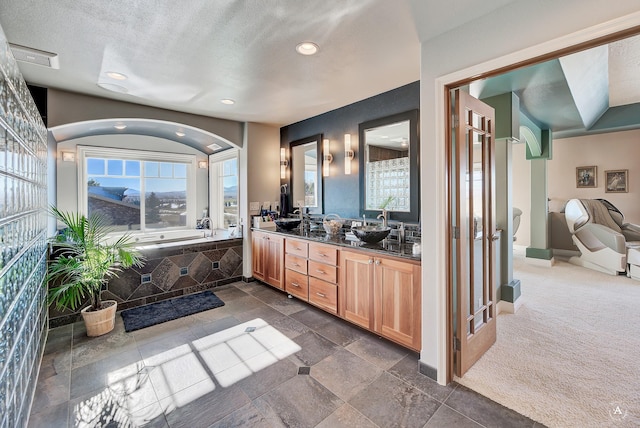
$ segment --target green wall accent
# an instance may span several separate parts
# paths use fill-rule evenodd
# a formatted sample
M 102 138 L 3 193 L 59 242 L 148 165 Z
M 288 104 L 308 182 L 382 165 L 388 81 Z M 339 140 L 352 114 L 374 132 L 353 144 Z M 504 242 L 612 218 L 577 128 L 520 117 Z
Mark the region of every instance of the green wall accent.
M 520 115 L 520 101 L 517 95 L 511 91 L 503 94 L 482 99 L 482 101 L 495 109 L 495 123 L 494 140 L 505 139 L 519 139 Z
M 551 159 L 552 150 L 551 149 L 552 138 L 550 130 L 543 130 L 539 127 L 524 114 L 520 112 L 520 125 L 528 127 L 534 134 L 534 135 L 540 144 L 540 147 L 532 150 L 527 143 L 526 150 L 526 160 L 539 159 Z
M 551 260 L 553 253 L 552 249 L 545 248 L 541 248 L 528 247 L 526 250 L 526 257 L 547 260 Z
M 508 302 L 515 303 L 517 299 L 521 296 L 521 284 L 520 280 L 514 279 L 509 284 L 504 284 L 500 287 L 498 292 L 500 297 L 500 300 Z

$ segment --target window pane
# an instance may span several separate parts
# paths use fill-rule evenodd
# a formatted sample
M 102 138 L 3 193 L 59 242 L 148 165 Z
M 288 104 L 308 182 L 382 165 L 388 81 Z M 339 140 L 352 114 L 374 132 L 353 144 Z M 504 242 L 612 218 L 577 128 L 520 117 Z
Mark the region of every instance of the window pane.
M 172 178 L 173 176 L 173 164 L 171 163 L 166 163 L 164 162 L 159 164 L 160 166 L 160 177 L 165 177 Z
M 187 179 L 182 179 L 147 178 L 145 181 L 145 192 L 146 196 L 145 203 L 145 220 L 146 228 L 153 229 L 172 227 L 186 226 L 187 194 Z
M 87 183 L 87 192 L 88 198 L 87 203 L 89 216 L 96 213 L 102 216 L 119 231 L 140 229 L 140 184 L 139 179 L 91 176 L 89 176 Z
M 145 173 L 145 177 L 158 177 L 158 163 L 156 162 L 146 162 L 144 163 Z
M 174 164 L 174 177 L 179 178 L 186 178 L 187 174 L 187 165 L 185 164 Z
M 126 161 L 125 162 L 125 175 L 130 176 L 134 176 L 139 177 L 140 175 L 140 161 L 132 161 L 128 160 Z
M 105 175 L 105 160 L 103 159 L 91 158 L 87 158 L 87 170 L 88 174 L 93 175 Z
M 119 176 L 123 175 L 123 161 L 121 160 L 111 160 L 111 159 L 107 161 L 108 167 L 108 175 L 114 175 Z
M 237 158 L 233 158 L 235 159 L 231 159 L 224 161 L 223 166 L 223 175 L 227 176 L 230 175 L 235 175 L 237 172 Z
M 187 179 L 194 165 L 183 161 L 173 162 L 175 156 L 170 153 L 165 153 L 162 160 L 144 161 L 144 153 L 141 154 L 142 159 L 116 159 L 122 151 L 113 148 L 109 153 L 113 158 L 87 156 L 87 166 L 85 178 L 88 214 L 100 213 L 117 231 L 138 230 L 144 232 L 158 229 L 187 227 Z M 141 211 L 144 205 L 145 211 Z
M 223 227 L 227 228 L 232 225 L 237 225 L 238 207 L 238 195 L 237 176 L 228 176 L 223 178 L 224 198 L 223 208 L 224 218 L 224 223 Z

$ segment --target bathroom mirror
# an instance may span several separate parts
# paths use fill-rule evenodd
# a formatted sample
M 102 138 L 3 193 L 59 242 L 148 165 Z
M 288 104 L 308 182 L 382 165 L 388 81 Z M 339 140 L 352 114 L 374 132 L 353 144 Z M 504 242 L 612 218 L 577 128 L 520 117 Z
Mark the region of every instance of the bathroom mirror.
M 411 222 L 417 222 L 419 218 L 419 167 L 418 110 L 412 110 L 407 112 L 362 123 L 359 126 L 360 156 L 360 213 L 374 218 L 385 209 L 389 212 L 388 220 Z
M 309 213 L 322 214 L 322 185 L 321 168 L 322 156 L 320 143 L 323 136 L 319 134 L 314 136 L 295 141 L 290 143 L 291 193 L 291 206 L 295 208 L 299 207 L 301 202 L 304 207 L 309 209 Z

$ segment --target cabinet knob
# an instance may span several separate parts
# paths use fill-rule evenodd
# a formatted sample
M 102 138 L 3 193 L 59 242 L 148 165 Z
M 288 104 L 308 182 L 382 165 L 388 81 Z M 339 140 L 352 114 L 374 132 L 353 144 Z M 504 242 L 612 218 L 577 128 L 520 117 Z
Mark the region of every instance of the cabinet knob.
M 327 255 L 323 253 L 319 253 L 317 254 L 321 257 L 327 257 Z
M 369 259 L 368 262 L 368 264 L 373 264 L 373 259 Z
M 381 263 L 381 261 L 380 260 L 376 260 L 375 263 L 376 265 L 380 265 Z

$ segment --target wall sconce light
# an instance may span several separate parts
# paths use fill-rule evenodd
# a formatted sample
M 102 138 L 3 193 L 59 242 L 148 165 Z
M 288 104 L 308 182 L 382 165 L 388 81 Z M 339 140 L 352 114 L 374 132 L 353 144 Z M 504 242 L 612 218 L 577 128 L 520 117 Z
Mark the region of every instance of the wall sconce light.
M 354 152 L 351 148 L 351 134 L 345 134 L 344 139 L 345 166 L 345 174 L 350 176 L 351 172 L 351 163 L 354 158 Z
M 206 161 L 199 161 L 198 164 L 198 168 L 202 169 L 206 169 L 208 166 L 208 162 Z
M 330 144 L 329 139 L 324 139 L 323 144 L 323 176 L 326 177 L 330 176 L 330 163 L 332 162 L 333 158 L 332 154 L 330 152 Z
M 280 152 L 280 178 L 282 179 L 286 179 L 286 171 L 289 163 L 286 157 L 286 149 L 281 147 Z
M 67 162 L 75 162 L 75 152 L 62 152 L 62 161 Z

